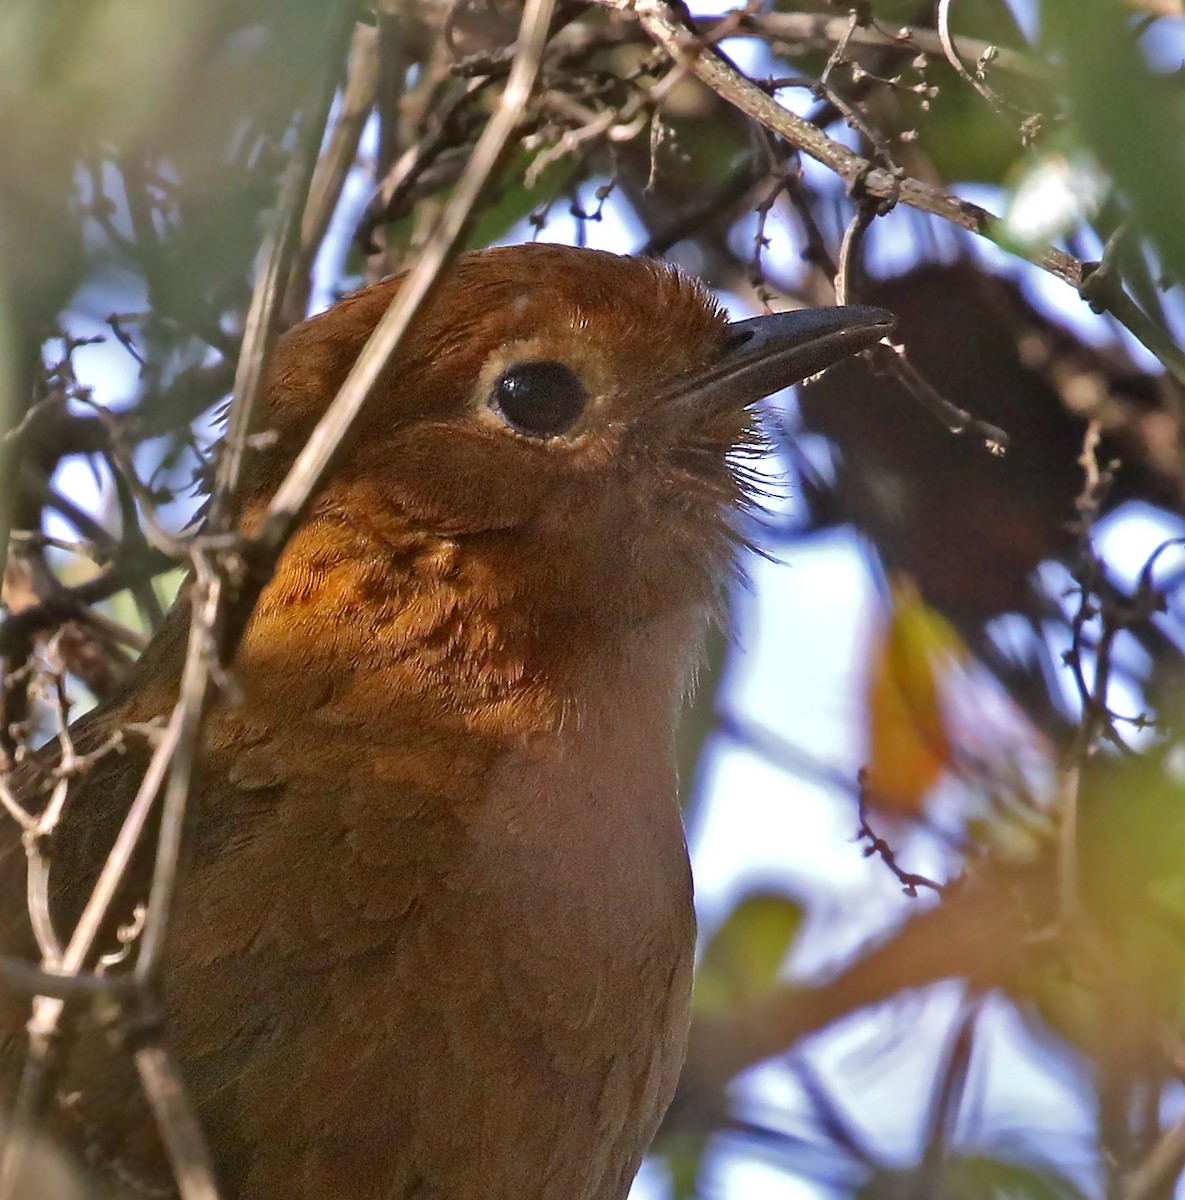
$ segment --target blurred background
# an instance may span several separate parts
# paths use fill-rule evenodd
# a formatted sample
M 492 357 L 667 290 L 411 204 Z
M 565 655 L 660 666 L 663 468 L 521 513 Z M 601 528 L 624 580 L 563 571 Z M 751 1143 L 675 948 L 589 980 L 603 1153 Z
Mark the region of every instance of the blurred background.
M 703 930 L 692 1047 L 679 1094 L 635 1192 L 640 1197 L 1166 1199 L 1185 1188 L 1185 520 L 1185 307 L 1185 15 L 1178 0 L 788 0 L 670 10 L 779 104 L 857 158 L 837 174 L 676 65 L 628 10 L 560 0 L 534 98 L 465 235 L 468 246 L 543 239 L 663 257 L 707 281 L 735 316 L 845 298 L 898 313 L 900 348 L 883 347 L 767 405 L 766 494 L 731 602 L 733 627 L 716 635 L 678 746 Z M 3 751 L 12 756 L 110 692 L 162 616 L 184 575 L 184 535 L 205 487 L 265 234 L 300 139 L 321 138 L 283 304 L 286 325 L 415 261 L 504 85 L 522 6 L 514 1 L 80 0 L 68 7 L 9 0 L 0 34 L 0 483 L 8 556 L 3 589 Z

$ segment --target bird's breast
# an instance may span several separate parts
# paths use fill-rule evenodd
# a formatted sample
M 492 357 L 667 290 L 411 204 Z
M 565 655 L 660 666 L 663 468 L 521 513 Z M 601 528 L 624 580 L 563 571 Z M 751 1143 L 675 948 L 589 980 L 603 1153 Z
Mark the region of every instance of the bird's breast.
M 435 796 L 423 764 L 401 781 L 399 769 L 415 739 L 319 737 L 316 753 L 298 753 L 314 734 L 297 720 L 238 754 L 228 770 L 239 781 L 225 795 L 211 778 L 213 810 L 242 806 L 251 792 L 281 797 L 249 815 L 221 851 L 202 856 L 177 930 L 174 990 L 179 1049 L 216 1138 L 225 1135 L 243 1172 L 231 1195 L 254 1197 L 533 1197 L 549 1200 L 621 1200 L 674 1089 L 687 1031 L 694 931 L 690 876 L 670 757 L 676 669 L 668 667 L 669 688 L 654 669 L 633 671 L 579 705 L 552 738 L 527 740 L 487 761 L 466 803 Z

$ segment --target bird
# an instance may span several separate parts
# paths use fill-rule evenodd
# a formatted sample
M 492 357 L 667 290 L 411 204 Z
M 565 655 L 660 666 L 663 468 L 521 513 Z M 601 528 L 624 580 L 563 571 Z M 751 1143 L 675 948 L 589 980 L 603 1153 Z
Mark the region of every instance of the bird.
M 234 1200 L 623 1200 L 674 1091 L 688 1032 L 695 935 L 691 872 L 676 797 L 672 731 L 742 544 L 754 481 L 745 456 L 761 451 L 757 401 L 879 341 L 892 326 L 884 310 L 856 306 L 795 311 L 731 322 L 704 286 L 660 262 L 536 242 L 467 252 L 455 258 L 386 367 L 263 591 L 230 666 L 236 693 L 211 708 L 192 803 L 192 862 L 178 894 L 161 984 L 170 1046 L 208 1139 L 223 1195 Z M 184 594 L 114 695 L 74 727 L 78 754 L 125 737 L 74 781 L 52 848 L 52 918 L 67 933 L 94 881 L 151 753 L 144 731 L 176 703 L 190 610 Z M 73 1026 L 45 1128 L 77 1158 L 103 1197 L 174 1196 L 176 1185 L 124 1050 L 84 1011 Z M 359 291 L 280 336 L 268 365 L 239 504 L 247 536 L 401 284 L 395 277 Z M 0 953 L 34 960 L 17 823 L 0 826 Z M 0 989 L 0 1109 L 15 1093 L 28 1003 Z M 146 891 L 148 861 L 137 862 L 98 952 L 111 952 Z M 50 776 L 28 768 L 13 785 L 31 809 Z

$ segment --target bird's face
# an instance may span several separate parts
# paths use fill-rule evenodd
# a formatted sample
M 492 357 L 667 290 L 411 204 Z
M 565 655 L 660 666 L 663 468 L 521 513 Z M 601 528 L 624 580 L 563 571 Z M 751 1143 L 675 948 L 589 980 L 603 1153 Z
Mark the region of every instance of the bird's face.
M 730 325 L 710 296 L 689 279 L 656 263 L 543 244 L 477 252 L 459 258 L 414 325 L 377 387 L 314 509 L 312 523 L 334 524 L 381 555 L 478 573 L 491 595 L 514 592 L 517 604 L 541 611 L 612 611 L 643 618 L 671 606 L 709 600 L 736 538 L 736 515 L 749 495 L 740 458 L 758 446 L 753 404 L 767 393 L 874 341 L 886 331 L 868 311 L 823 328 L 785 328 L 786 317 Z M 283 340 L 271 376 L 266 418 L 280 434 L 265 459 L 263 496 L 322 412 L 398 286 L 397 280 L 371 287 L 294 330 Z M 768 322 L 784 322 L 770 341 Z

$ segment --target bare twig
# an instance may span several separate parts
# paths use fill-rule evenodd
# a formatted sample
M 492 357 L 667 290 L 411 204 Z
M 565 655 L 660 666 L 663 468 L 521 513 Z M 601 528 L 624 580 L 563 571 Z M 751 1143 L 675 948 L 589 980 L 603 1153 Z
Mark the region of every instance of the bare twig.
M 1105 250 L 1103 259 L 1098 263 L 1082 263 L 1082 278 L 1077 290 L 1096 312 L 1108 312 L 1149 350 L 1172 374 L 1181 384 L 1185 386 L 1185 354 L 1165 329 L 1151 318 L 1129 295 L 1112 267 L 1112 259 Z M 1118 230 L 1119 237 L 1112 236 L 1108 241 L 1108 247 L 1114 247 L 1121 240 L 1123 230 Z
M 833 70 L 845 58 L 846 52 L 852 37 L 861 22 L 859 9 L 853 7 L 849 13 L 845 26 L 840 36 L 836 41 L 833 50 L 829 56 L 819 80 L 820 86 L 826 86 Z
M 678 63 L 683 64 L 723 98 L 834 172 L 849 185 L 860 178 L 864 192 L 881 200 L 896 197 L 909 206 L 945 218 L 961 228 L 992 238 L 999 219 L 983 208 L 910 176 L 899 180 L 891 171 L 876 166 L 804 119 L 780 105 L 701 42 L 696 35 L 678 20 L 669 4 L 661 0 L 601 0 L 607 6 L 634 13 L 651 37 Z M 1082 262 L 1052 246 L 1031 251 L 1029 260 L 1077 289 L 1082 279 Z
M 284 304 L 284 323 L 292 324 L 304 317 L 308 299 L 312 268 L 341 195 L 345 182 L 355 158 L 362 132 L 373 106 L 379 70 L 378 31 L 374 25 L 359 23 L 354 30 L 349 51 L 349 68 L 328 144 L 318 159 L 309 188 L 301 223 L 300 242 L 293 259 Z
M 942 1170 L 965 1091 L 978 1019 L 982 1008 L 982 999 L 977 997 L 965 1001 L 955 1034 L 950 1042 L 940 1074 L 939 1088 L 932 1099 L 922 1159 L 911 1194 L 914 1200 L 939 1200 Z
M 742 30 L 752 29 L 770 37 L 798 43 L 810 42 L 837 43 L 844 36 L 851 47 L 898 48 L 905 51 L 919 51 L 926 54 L 941 54 L 945 52 L 937 32 L 908 25 L 894 34 L 884 33 L 873 24 L 849 29 L 849 18 L 819 13 L 774 12 L 747 19 Z M 1041 78 L 1049 74 L 1042 63 L 1021 53 L 980 40 L 963 36 L 951 36 L 950 42 L 962 61 L 977 61 L 991 56 L 993 68 L 1021 77 Z
M 380 226 L 398 219 L 412 210 L 417 198 L 425 188 L 436 189 L 453 184 L 460 175 L 469 156 L 468 147 L 450 144 L 448 134 L 453 123 L 459 121 L 463 109 L 481 97 L 494 81 L 492 75 L 472 80 L 466 88 L 447 97 L 433 113 L 432 129 L 407 148 L 384 173 L 356 227 L 353 236 L 354 244 L 368 254 L 376 252 L 373 235 Z
M 838 1104 L 807 1058 L 799 1054 L 790 1062 L 790 1069 L 809 1100 L 816 1119 L 826 1136 L 870 1172 L 885 1170 L 885 1164 L 877 1156 L 874 1148 L 860 1136 L 858 1128 Z
M 223 567 L 234 570 L 238 560 L 232 555 L 207 559 L 204 547 L 227 537 L 237 522 L 236 494 L 255 406 L 263 385 L 267 354 L 279 323 L 285 288 L 300 240 L 302 216 L 334 90 L 337 57 L 331 54 L 319 98 L 304 114 L 299 142 L 286 174 L 262 271 L 257 279 L 247 317 L 225 438 L 217 465 L 203 538 L 191 553 L 195 569 L 190 634 L 175 717 L 180 716 L 164 798 L 151 886 L 135 971 L 137 978 L 146 983 L 156 978 L 181 865 L 184 818 L 206 710 L 211 677 L 219 662 L 217 641 L 227 590 Z M 341 36 L 352 26 L 353 7 L 347 5 L 348 24 L 336 13 L 329 27 Z
M 93 999 L 99 997 L 118 997 L 132 993 L 137 985 L 128 975 L 99 975 L 90 971 L 68 976 L 58 975 L 21 959 L 0 955 L 0 988 L 24 994 L 30 997 L 44 996 L 61 1000 Z
M 944 885 L 925 876 L 907 871 L 899 864 L 895 852 L 887 841 L 873 830 L 868 821 L 868 807 L 866 795 L 867 781 L 865 772 L 861 771 L 858 778 L 857 803 L 858 823 L 857 840 L 868 843 L 864 846 L 864 857 L 878 856 L 900 884 L 905 894 L 912 898 L 918 897 L 918 888 L 927 888 L 941 895 L 945 890 Z
M 739 36 L 754 35 L 795 45 L 824 46 L 834 45 L 846 36 L 849 48 L 896 49 L 906 54 L 942 55 L 943 49 L 934 30 L 907 26 L 890 33 L 872 24 L 856 27 L 849 32 L 849 17 L 823 13 L 797 12 L 750 13 L 735 21 L 731 13 L 726 19 Z M 586 57 L 595 50 L 637 40 L 636 30 L 629 26 L 574 23 L 556 35 L 552 45 L 556 61 L 563 63 Z M 1022 78 L 1043 79 L 1049 76 L 1048 68 L 1038 60 L 1006 47 L 998 47 L 980 39 L 956 35 L 951 39 L 963 62 L 977 62 L 989 57 L 993 69 Z M 720 18 L 706 18 L 694 21 L 694 27 L 706 37 L 713 37 Z
M 272 560 L 286 542 L 347 431 L 400 340 L 435 283 L 440 270 L 459 239 L 484 186 L 525 109 L 538 70 L 554 0 L 528 0 L 515 51 L 515 60 L 503 93 L 438 224 L 388 310 L 368 340 L 330 407 L 323 415 L 273 499 L 255 535 L 255 543 L 265 558 Z
M 125 644 L 136 645 L 139 636 L 92 611 L 89 606 L 100 602 L 128 588 L 135 577 L 146 579 L 176 566 L 172 558 L 156 551 L 145 553 L 142 561 L 113 564 L 92 579 L 70 588 L 60 585 L 34 604 L 12 613 L 0 625 L 0 657 L 7 657 L 36 634 L 49 631 L 71 621 L 78 621 L 102 630 L 106 635 Z
M 59 963 L 42 963 L 43 969 L 67 976 L 77 975 L 84 966 L 140 840 L 175 747 L 180 715 L 175 712 L 143 779 L 122 826 Z M 57 1055 L 58 1027 L 66 998 L 41 994 L 34 998 L 33 1013 L 29 1022 L 27 1055 L 0 1167 L 0 1198 L 10 1200 L 37 1115 L 43 1106 Z
M 289 205 L 286 235 L 276 239 L 249 316 L 224 455 L 220 462 L 205 535 L 192 551 L 198 571 L 190 645 L 179 702 L 80 920 L 60 960 L 44 966 L 67 975 L 81 971 L 132 856 L 166 772 L 169 778 L 148 909 L 135 975 L 145 985 L 157 971 L 180 863 L 183 816 L 211 673 L 217 661 L 214 633 L 227 589 L 212 562 L 235 518 L 233 501 L 249 424 L 251 402 L 261 383 L 268 331 L 273 326 L 298 226 L 291 216 L 301 209 Z M 425 252 L 272 503 L 258 532 L 259 559 L 273 563 L 293 530 L 347 428 L 452 249 L 529 98 L 546 36 L 553 0 L 531 0 L 524 14 L 513 67 L 498 107 L 478 143 L 468 167 Z M 181 1182 L 194 1197 L 215 1194 L 199 1132 L 178 1106 L 160 1057 L 150 1055 L 138 1063 L 146 1087 L 156 1092 L 154 1103 Z M 15 1180 L 23 1136 L 40 1106 L 53 1057 L 51 1046 L 64 1001 L 43 995 L 35 999 L 26 1069 L 0 1184 Z M 292 190 L 302 198 L 319 138 L 317 130 L 301 184 Z M 240 608 L 250 610 L 259 587 L 235 595 Z
M 1079 605 L 1071 621 L 1072 645 L 1065 659 L 1072 672 L 1082 706 L 1082 715 L 1068 758 L 1059 768 L 1057 796 L 1057 852 L 1059 912 L 1063 923 L 1083 940 L 1091 937 L 1084 920 L 1078 861 L 1078 806 L 1082 767 L 1094 752 L 1101 736 L 1123 749 L 1107 700 L 1111 685 L 1114 641 L 1122 625 L 1114 604 L 1098 606 L 1095 599 L 1096 590 L 1103 586 L 1104 573 L 1092 545 L 1092 532 L 1114 478 L 1111 466 L 1099 465 L 1100 423 L 1095 419 L 1087 424 L 1079 461 L 1085 480 L 1075 504 L 1079 514 L 1078 543 L 1079 562 L 1075 574 L 1079 589 Z M 1083 663 L 1086 623 L 1099 614 L 1103 619 L 1102 633 L 1094 650 L 1095 666 L 1093 683 L 1087 681 Z M 1149 570 L 1153 569 L 1159 552 L 1150 559 Z
M 942 52 L 947 61 L 961 77 L 998 111 L 1012 110 L 1017 111 L 1016 107 L 993 89 L 981 75 L 974 75 L 965 67 L 950 31 L 950 12 L 952 0 L 938 0 L 936 15 L 937 34 Z M 979 61 L 994 60 L 999 52 L 996 46 L 988 45 L 979 56 Z M 1026 120 L 1022 128 L 1026 128 L 1031 121 L 1030 114 L 1024 114 Z
M 872 222 L 878 214 L 877 205 L 858 201 L 855 214 L 847 226 L 841 244 L 841 248 L 834 280 L 837 306 L 851 303 L 851 280 L 853 260 L 857 258 L 865 235 Z
M 732 740 L 780 769 L 844 795 L 855 796 L 858 791 L 850 776 L 772 730 L 749 721 L 743 721 L 725 708 L 716 712 L 714 719 L 714 732 Z
M 872 351 L 873 361 L 884 366 L 897 382 L 915 398 L 953 434 L 980 437 L 989 451 L 998 456 L 1005 453 L 1011 441 L 1006 431 L 978 418 L 953 403 L 936 390 L 911 362 L 904 346 L 883 342 Z
M 814 124 L 783 107 L 707 45 L 679 19 L 666 0 L 600 0 L 607 7 L 634 14 L 650 36 L 678 64 L 684 65 L 719 95 L 840 177 L 850 187 L 858 181 L 865 194 L 881 199 L 895 199 L 919 211 L 941 217 L 959 227 L 995 241 L 1000 218 L 981 207 L 916 178 L 899 176 L 850 150 Z M 1119 285 L 1091 298 L 1094 305 L 1110 312 L 1185 384 L 1185 356 L 1166 332 L 1149 319 Z M 1079 292 L 1090 273 L 1089 265 L 1053 246 L 1027 248 L 1022 256 Z
M 142 836 L 144 825 L 167 774 L 168 784 L 136 977 L 143 985 L 153 980 L 164 938 L 178 872 L 184 812 L 201 730 L 213 654 L 213 630 L 221 596 L 221 577 L 211 573 L 215 581 L 203 589 L 200 578 L 194 605 L 195 616 L 180 697 L 163 740 L 157 747 L 132 806 L 64 953 L 44 954 L 57 946 L 43 941 L 43 969 L 76 975 L 84 966 L 116 892 Z M 207 524 L 214 540 L 234 521 L 232 498 L 238 478 L 252 405 L 261 385 L 267 343 L 276 324 L 284 286 L 299 233 L 299 219 L 333 90 L 329 71 L 319 103 L 305 113 L 300 142 L 286 180 L 285 195 L 277 214 L 278 226 L 248 316 L 224 456 L 220 463 Z M 209 1200 L 218 1193 L 203 1136 L 185 1101 L 179 1103 L 158 1056 L 136 1059 L 185 1200 Z M 10 1137 L 0 1169 L 0 1196 L 7 1198 L 15 1184 L 31 1127 L 44 1101 L 54 1067 L 63 999 L 38 995 L 28 1027 L 28 1051 Z M 201 547 L 195 547 L 195 561 L 201 563 Z M 30 875 L 31 887 L 38 881 L 36 871 Z M 335 12 L 333 25 L 345 24 Z
M 1121 1193 L 1121 1200 L 1157 1200 L 1172 1193 L 1172 1186 L 1185 1168 L 1185 1119 L 1165 1130 L 1162 1136 L 1144 1160 L 1130 1175 Z
M 201 1126 L 175 1065 L 159 1039 L 160 1031 L 156 1029 L 157 1039 L 135 1050 L 134 1060 L 145 1093 L 160 1129 L 181 1200 L 218 1200 L 214 1167 Z

